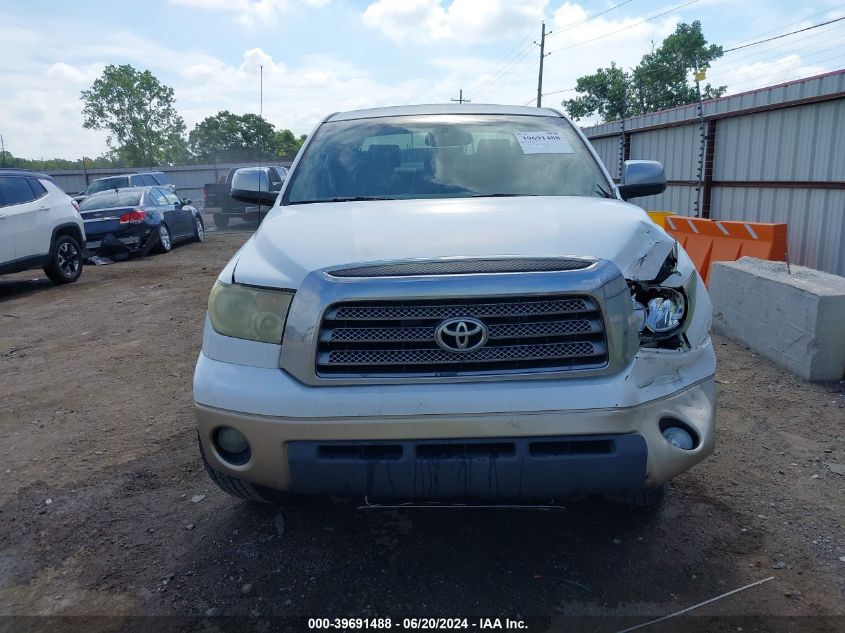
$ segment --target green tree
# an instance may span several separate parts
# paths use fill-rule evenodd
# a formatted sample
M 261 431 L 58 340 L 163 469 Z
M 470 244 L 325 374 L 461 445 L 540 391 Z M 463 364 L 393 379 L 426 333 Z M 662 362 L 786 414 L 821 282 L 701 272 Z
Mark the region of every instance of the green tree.
M 189 134 L 189 147 L 194 157 L 203 162 L 217 162 L 253 160 L 261 156 L 267 157 L 274 156 L 276 149 L 276 132 L 273 125 L 258 115 L 250 113 L 239 115 L 224 110 L 199 122 Z
M 700 22 L 695 21 L 691 24 L 680 23 L 676 28 L 675 32 L 667 37 L 658 48 L 651 53 L 644 55 L 639 64 L 633 71 L 632 78 L 634 100 L 642 112 L 650 112 L 695 102 L 697 98 L 695 86 L 689 82 L 688 77 L 696 70 L 705 71 L 709 68 L 712 61 L 722 56 L 723 50 L 721 46 L 708 45 L 702 32 Z M 709 83 L 702 87 L 702 98 L 711 98 L 721 96 L 726 90 L 726 86 L 713 87 Z
M 682 23 L 661 44 L 658 48 L 643 56 L 637 67 L 628 72 L 612 63 L 610 68 L 600 69 L 594 74 L 579 78 L 575 87 L 580 96 L 564 101 L 564 106 L 573 118 L 583 118 L 597 114 L 605 121 L 619 118 L 623 113 L 627 116 L 656 111 L 695 102 L 697 98 L 696 88 L 690 77 L 695 70 L 707 71 L 712 61 L 722 56 L 723 50 L 721 46 L 707 44 L 698 20 L 690 24 Z M 702 98 L 720 97 L 727 90 L 726 86 L 713 87 L 708 83 L 702 87 Z
M 186 147 L 184 139 L 185 126 L 183 120 L 176 110 L 173 89 L 162 84 L 147 70 L 141 72 L 127 64 L 118 66 L 109 65 L 88 90 L 82 91 L 84 128 L 109 131 L 108 144 L 116 157 L 130 166 L 149 166 L 180 162 L 186 158 Z
M 282 158 L 291 160 L 295 157 L 307 138 L 304 134 L 297 138 L 291 130 L 287 129 L 277 131 L 274 142 L 277 155 Z
M 596 73 L 578 78 L 576 85 L 576 91 L 582 95 L 564 102 L 565 107 L 570 115 L 577 120 L 597 113 L 606 121 L 621 117 L 623 103 L 630 80 L 630 76 L 613 62 L 609 68 L 599 68 Z

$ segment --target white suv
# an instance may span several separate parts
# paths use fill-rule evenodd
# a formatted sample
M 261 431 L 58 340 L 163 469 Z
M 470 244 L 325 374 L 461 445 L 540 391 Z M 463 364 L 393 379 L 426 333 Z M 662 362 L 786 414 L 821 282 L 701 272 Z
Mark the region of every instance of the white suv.
M 667 188 L 663 166 L 653 161 L 626 161 L 620 185 L 615 185 L 579 129 L 554 110 L 472 104 L 375 109 L 330 115 L 308 138 L 266 219 L 220 274 L 210 296 L 203 343 L 193 382 L 202 452 L 211 477 L 227 492 L 253 500 L 275 500 L 286 494 L 347 494 L 381 498 L 543 499 L 597 493 L 638 505 L 657 505 L 665 483 L 707 457 L 714 450 L 714 351 L 709 335 L 711 304 L 701 279 L 683 248 L 627 199 L 658 194 Z M 232 185 L 241 200 L 267 198 L 267 184 L 254 180 Z
M 75 202 L 47 175 L 19 169 L 0 169 L 0 275 L 40 267 L 54 283 L 60 284 L 76 281 L 81 275 L 85 240 L 84 225 Z

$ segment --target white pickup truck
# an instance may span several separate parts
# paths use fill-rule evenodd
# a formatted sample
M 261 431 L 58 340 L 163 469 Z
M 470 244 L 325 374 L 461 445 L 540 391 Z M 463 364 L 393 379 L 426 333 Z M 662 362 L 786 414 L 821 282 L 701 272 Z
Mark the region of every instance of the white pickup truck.
M 281 501 L 293 494 L 347 494 L 379 499 L 547 499 L 595 493 L 636 505 L 657 505 L 666 482 L 708 456 L 714 449 L 714 352 L 709 335 L 712 308 L 705 287 L 685 251 L 640 209 L 624 200 L 661 193 L 667 185 L 660 163 L 628 160 L 617 187 L 580 131 L 558 111 L 543 109 L 471 104 L 397 107 L 333 114 L 320 123 L 299 154 L 277 200 L 261 226 L 223 269 L 211 293 L 194 386 L 201 452 L 210 476 L 227 492 L 256 501 Z M 268 193 L 240 187 L 239 200 L 258 201 Z

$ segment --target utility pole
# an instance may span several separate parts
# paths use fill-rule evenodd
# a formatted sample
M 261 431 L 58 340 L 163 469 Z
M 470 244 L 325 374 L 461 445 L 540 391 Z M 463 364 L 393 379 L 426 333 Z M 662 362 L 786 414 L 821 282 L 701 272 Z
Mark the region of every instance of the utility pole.
M 704 126 L 704 122 L 702 102 L 702 96 L 700 86 L 700 81 L 706 79 L 705 71 L 700 71 L 696 59 L 694 68 L 697 97 L 697 106 L 699 122 L 699 139 L 700 137 L 698 160 L 697 179 L 695 209 L 695 217 L 702 217 L 701 199 L 704 164 L 705 143 L 706 137 Z
M 261 180 L 262 154 L 263 134 L 262 136 L 263 122 L 263 65 L 260 65 L 260 91 L 259 114 L 258 155 L 259 169 L 257 174 L 258 182 L 258 190 L 260 195 L 261 189 Z M 258 212 L 260 224 L 262 219 L 261 212 L 261 201 L 259 201 Z M 268 189 L 269 187 L 269 174 L 268 176 Z
M 464 99 L 463 96 L 462 89 L 460 89 L 459 92 L 459 98 L 457 99 L 451 98 L 452 103 L 453 102 L 463 103 L 465 102 L 469 103 L 472 101 L 469 99 Z
M 0 134 L 0 166 L 1 164 L 4 168 L 5 166 L 5 146 L 2 134 Z
M 542 95 L 543 71 L 544 57 L 547 56 L 544 49 L 546 35 L 552 34 L 552 31 L 546 32 L 545 22 L 543 22 L 541 32 L 541 40 L 539 44 L 534 40 L 534 44 L 537 44 L 540 48 L 540 58 L 537 95 L 537 106 L 538 108 L 542 107 L 541 103 Z

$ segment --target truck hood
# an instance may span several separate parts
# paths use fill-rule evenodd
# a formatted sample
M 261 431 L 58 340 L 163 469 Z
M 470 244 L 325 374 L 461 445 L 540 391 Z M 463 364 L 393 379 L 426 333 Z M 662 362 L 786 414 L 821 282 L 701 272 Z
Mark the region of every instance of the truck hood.
M 240 283 L 269 287 L 298 288 L 304 277 L 312 271 L 342 265 L 384 261 L 452 257 L 541 256 L 582 256 L 606 259 L 616 264 L 628 279 L 653 280 L 675 242 L 638 207 L 613 199 L 556 196 L 552 197 L 524 197 L 346 202 L 277 206 L 269 213 L 256 233 L 242 248 L 222 275 Z

